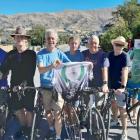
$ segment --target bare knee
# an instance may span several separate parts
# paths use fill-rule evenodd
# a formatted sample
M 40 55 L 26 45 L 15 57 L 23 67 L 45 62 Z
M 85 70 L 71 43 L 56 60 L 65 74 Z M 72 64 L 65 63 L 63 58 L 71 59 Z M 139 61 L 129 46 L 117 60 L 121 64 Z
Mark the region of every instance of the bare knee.
M 55 120 L 60 120 L 61 118 L 61 111 L 55 111 L 55 115 L 54 113 L 55 117 Z
M 126 118 L 127 117 L 127 113 L 125 108 L 119 107 L 120 115 L 122 117 Z

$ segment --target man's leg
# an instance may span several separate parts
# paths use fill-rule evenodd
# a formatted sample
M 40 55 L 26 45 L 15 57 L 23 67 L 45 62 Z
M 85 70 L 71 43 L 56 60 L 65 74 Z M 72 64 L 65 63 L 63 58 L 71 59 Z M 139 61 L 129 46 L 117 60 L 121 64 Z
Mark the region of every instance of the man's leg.
M 123 94 L 117 95 L 116 96 L 117 101 L 116 99 L 117 102 L 118 108 L 119 106 L 120 117 L 122 125 L 122 131 L 123 129 L 122 133 L 121 140 L 127 140 L 127 118 L 126 105 L 125 98 L 126 98 L 125 94 L 121 93 Z
M 112 108 L 112 113 L 113 117 L 112 115 L 112 120 L 110 125 L 113 126 L 119 125 L 118 118 L 118 110 L 119 112 L 118 107 L 116 101 L 112 101 L 111 110 Z
M 119 107 L 120 115 L 122 125 L 122 129 L 125 131 L 127 131 L 127 116 L 126 109 L 125 109 L 121 107 Z
M 55 114 L 55 126 L 56 134 L 56 138 L 60 138 L 61 135 L 62 125 L 61 112 L 60 111 L 56 111 Z
M 119 107 L 120 115 L 120 117 L 122 125 L 122 131 L 123 129 L 122 133 L 122 137 L 121 140 L 127 140 L 127 116 L 126 109 L 125 109 L 121 107 Z
M 64 101 L 61 95 L 61 94 L 58 93 L 58 100 L 57 101 L 53 100 L 52 101 L 52 107 L 54 110 L 55 115 L 54 113 L 55 123 L 56 137 L 56 139 L 60 139 L 62 127 L 62 124 L 61 113 L 64 103 Z
M 28 127 L 32 127 L 33 117 L 33 112 L 26 111 L 26 126 Z
M 42 90 L 43 104 L 44 107 L 46 112 L 45 111 L 45 116 L 47 119 L 49 126 L 50 135 L 48 136 L 54 137 L 55 136 L 54 121 L 54 116 L 52 110 L 52 101 L 53 103 L 52 98 L 52 91 L 48 90 Z
M 31 136 L 31 132 L 33 120 L 33 112 L 26 111 L 25 115 L 26 114 L 25 118 L 26 116 L 25 120 L 26 118 L 26 126 L 23 128 L 24 130 L 25 137 L 26 135 L 28 138 Z
M 48 121 L 49 127 L 53 127 L 54 121 L 54 116 L 51 111 L 46 111 L 45 115 Z
M 25 110 L 23 109 L 21 109 L 17 111 L 16 110 L 15 114 L 19 121 L 22 126 L 25 126 L 26 124 Z

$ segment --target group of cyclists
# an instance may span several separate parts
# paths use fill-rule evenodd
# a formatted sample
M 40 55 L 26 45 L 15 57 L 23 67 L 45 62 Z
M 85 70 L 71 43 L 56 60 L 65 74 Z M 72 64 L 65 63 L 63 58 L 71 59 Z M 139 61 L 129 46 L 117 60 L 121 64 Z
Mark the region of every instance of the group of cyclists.
M 56 140 L 61 140 L 61 133 L 62 127 L 61 112 L 64 102 L 61 93 L 56 94 L 58 95 L 57 100 L 54 100 L 53 95 L 53 78 L 54 74 L 53 69 L 57 69 L 62 63 L 87 61 L 92 62 L 93 66 L 93 72 L 94 78 L 89 81 L 89 87 L 101 87 L 103 94 L 108 93 L 109 89 L 114 89 L 116 100 L 112 101 L 112 118 L 111 125 L 118 125 L 118 110 L 119 112 L 122 125 L 122 131 L 121 140 L 127 140 L 127 122 L 126 103 L 124 102 L 125 98 L 124 93 L 127 85 L 129 69 L 130 65 L 130 59 L 127 53 L 122 50 L 127 47 L 128 44 L 123 36 L 119 36 L 111 41 L 113 48 L 113 52 L 106 53 L 102 50 L 98 36 L 94 35 L 90 36 L 87 45 L 87 50 L 80 52 L 80 36 L 74 35 L 69 38 L 68 45 L 70 49 L 66 54 L 57 48 L 58 35 L 56 31 L 51 29 L 45 32 L 45 47 L 40 51 L 36 54 L 33 50 L 28 50 L 28 40 L 32 37 L 26 34 L 26 30 L 20 26 L 16 28 L 15 34 L 11 34 L 15 42 L 15 48 L 11 51 L 7 53 L 0 49 L 0 87 L 8 87 L 7 80 L 7 76 L 11 70 L 10 84 L 11 88 L 15 86 L 20 85 L 23 81 L 27 81 L 27 86 L 34 86 L 33 78 L 34 78 L 36 67 L 36 65 L 38 69 L 40 74 L 40 82 L 43 106 L 45 110 L 45 116 L 48 121 L 50 132 L 55 130 L 56 136 Z M 8 110 L 14 114 L 18 119 L 22 127 L 22 130 L 26 136 L 30 139 L 31 130 L 33 118 L 34 114 L 33 115 L 34 103 L 35 91 L 30 89 L 25 90 L 25 96 L 19 100 L 18 94 L 12 94 L 8 100 Z M 54 114 L 55 122 L 52 122 L 52 116 L 51 112 L 52 108 L 54 110 Z M 140 82 L 138 80 L 137 86 L 140 86 Z

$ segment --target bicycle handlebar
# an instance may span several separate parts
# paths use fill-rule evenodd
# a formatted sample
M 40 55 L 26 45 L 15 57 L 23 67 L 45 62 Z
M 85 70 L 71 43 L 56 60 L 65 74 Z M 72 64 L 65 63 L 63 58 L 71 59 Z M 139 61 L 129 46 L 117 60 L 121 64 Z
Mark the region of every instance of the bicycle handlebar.
M 86 88 L 82 89 L 82 91 L 89 94 L 93 94 L 99 92 L 103 91 L 102 90 L 101 88 L 97 88 L 89 87 L 84 87 Z
M 17 95 L 19 99 L 19 100 L 23 97 L 21 96 L 25 96 L 24 92 L 26 89 L 39 90 L 40 90 L 40 87 L 39 87 L 25 86 L 28 84 L 26 82 L 22 82 L 21 84 L 16 86 L 10 87 L 1 87 L 0 89 L 4 91 L 6 91 L 6 93 L 10 94 L 10 95 L 14 93 L 17 94 Z
M 85 87 L 82 91 L 87 93 L 92 94 L 100 92 L 103 92 L 101 87 L 93 88 L 95 87 Z M 109 89 L 109 91 L 104 93 L 110 93 L 110 92 L 114 93 L 116 91 L 113 89 Z
M 23 86 L 17 86 L 17 88 L 19 91 L 23 91 L 28 89 L 39 90 L 41 89 L 41 87 L 37 87 L 27 86 L 21 87 Z

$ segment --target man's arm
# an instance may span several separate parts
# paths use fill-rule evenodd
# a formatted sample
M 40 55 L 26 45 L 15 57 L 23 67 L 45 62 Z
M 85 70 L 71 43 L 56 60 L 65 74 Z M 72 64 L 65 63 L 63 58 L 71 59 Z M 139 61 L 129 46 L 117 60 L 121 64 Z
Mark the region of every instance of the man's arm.
M 53 68 L 57 68 L 60 64 L 61 66 L 61 61 L 57 60 L 54 62 L 54 63 L 46 67 L 43 66 L 43 64 L 39 64 L 37 65 L 39 70 L 40 74 L 47 72 L 53 69 Z
M 53 66 L 52 68 L 52 65 L 50 65 L 46 67 L 39 65 L 38 66 L 38 67 L 40 74 L 47 72 L 51 70 L 52 70 Z
M 121 87 L 114 92 L 118 95 L 122 94 L 125 90 L 126 84 L 127 84 L 128 76 L 128 67 L 123 67 L 122 70 L 121 83 Z
M 103 92 L 108 92 L 108 67 L 104 67 L 103 69 L 102 67 L 102 78 L 103 82 L 102 89 Z
M 102 67 L 102 75 L 103 83 L 108 82 L 108 67 L 104 67 L 103 69 Z
M 122 87 L 123 89 L 123 85 L 125 89 L 127 82 L 128 78 L 128 74 L 129 70 L 128 67 L 124 67 L 123 69 L 122 67 L 122 71 L 121 82 Z
M 108 92 L 108 70 L 109 64 L 109 60 L 106 53 L 105 55 L 104 53 L 103 58 L 102 71 L 102 78 L 103 82 L 102 89 L 103 92 Z

